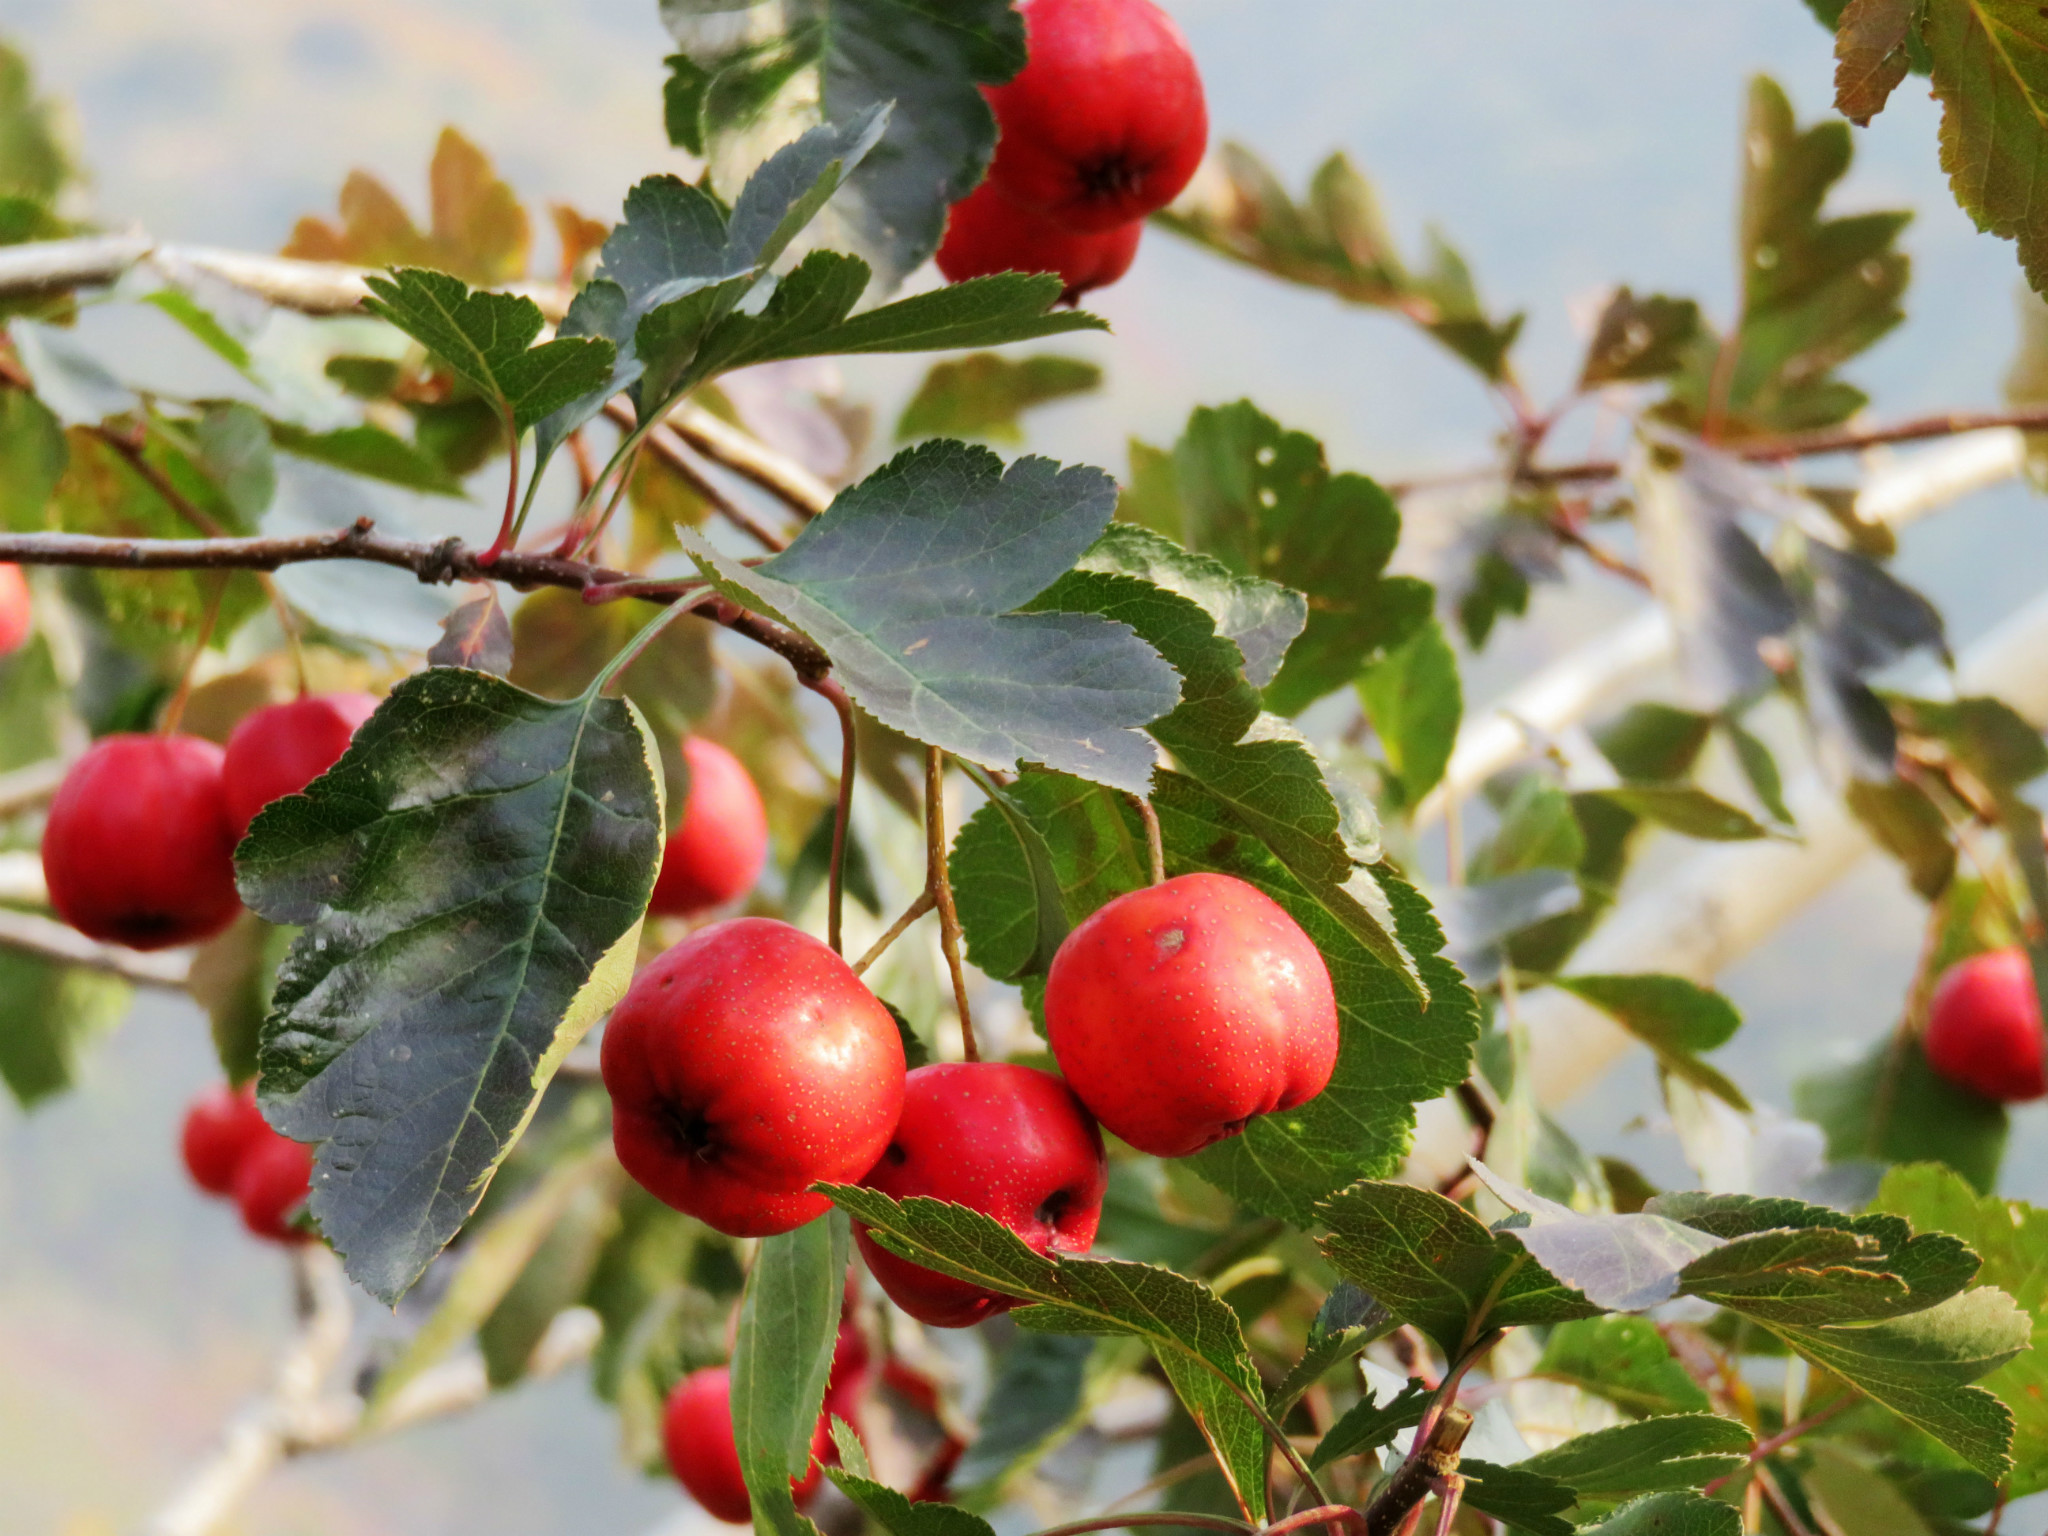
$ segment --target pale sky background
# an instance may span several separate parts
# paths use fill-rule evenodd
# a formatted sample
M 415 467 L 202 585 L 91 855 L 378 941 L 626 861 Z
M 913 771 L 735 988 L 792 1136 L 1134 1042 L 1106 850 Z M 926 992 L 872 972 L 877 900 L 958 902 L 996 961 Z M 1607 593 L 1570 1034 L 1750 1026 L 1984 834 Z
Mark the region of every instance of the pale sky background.
M 1697 296 L 1718 316 L 1729 309 L 1737 127 L 1747 76 L 1768 69 L 1809 119 L 1827 107 L 1830 43 L 1797 0 L 1557 0 L 1418 5 L 1382 0 L 1169 0 L 1204 66 L 1216 132 L 1255 146 L 1296 184 L 1330 148 L 1345 147 L 1375 180 L 1408 248 L 1433 221 L 1461 247 L 1494 305 L 1531 310 L 1519 363 L 1539 399 L 1572 376 L 1581 344 L 1568 310 L 1613 281 Z M 0 33 L 27 49 L 44 87 L 74 103 L 98 217 L 184 240 L 272 249 L 304 212 L 327 213 L 349 168 L 371 168 L 418 208 L 433 137 L 451 121 L 487 149 L 534 209 L 557 197 L 609 218 L 633 179 L 681 163 L 660 134 L 661 33 L 653 0 L 178 0 L 3 0 Z M 0 1104 L 0 1498 L 9 1531 L 87 1536 L 130 1530 L 261 1380 L 285 1325 L 282 1262 L 242 1240 L 229 1212 L 189 1191 L 172 1152 L 179 1109 L 216 1070 L 191 1007 L 147 1004 L 97 1058 L 87 1090 L 27 1118 Z M 1032 447 L 1121 469 L 1125 433 L 1168 441 L 1191 406 L 1250 395 L 1279 420 L 1324 435 L 1335 463 L 1392 478 L 1479 461 L 1497 418 L 1470 375 L 1394 321 L 1225 265 L 1154 231 L 1125 283 L 1097 297 L 1117 334 L 1072 345 L 1108 368 L 1108 397 L 1042 412 Z M 359 1454 L 296 1466 L 267 1484 L 240 1527 L 267 1536 L 635 1536 L 682 1509 L 680 1495 L 617 1464 L 609 1419 L 576 1377 L 509 1395 L 483 1412 Z M 1993 403 L 2014 341 L 2012 249 L 1973 232 L 1941 182 L 1925 82 L 1910 80 L 1859 145 L 1843 208 L 1914 207 L 1909 324 L 1853 370 L 1885 416 Z M 1871 863 L 1724 982 L 1751 1022 L 1723 1062 L 1766 1100 L 1789 1072 L 1888 1028 L 1913 959 L 1918 911 L 1888 867 Z M 2040 505 L 2018 488 L 1983 496 L 1910 533 L 1901 568 L 1943 603 L 1964 642 L 2014 607 L 2048 568 Z M 1530 622 L 1507 626 L 1471 684 L 1480 696 L 1634 600 L 1590 581 L 1577 601 L 1543 595 Z M 1644 1072 L 1629 1072 L 1571 1117 L 1598 1145 L 1671 1175 L 1669 1146 L 1620 1125 L 1651 1102 Z M 2046 1109 L 2023 1110 L 2007 1187 L 2048 1196 Z M 852 364 L 848 382 L 889 420 L 923 363 Z

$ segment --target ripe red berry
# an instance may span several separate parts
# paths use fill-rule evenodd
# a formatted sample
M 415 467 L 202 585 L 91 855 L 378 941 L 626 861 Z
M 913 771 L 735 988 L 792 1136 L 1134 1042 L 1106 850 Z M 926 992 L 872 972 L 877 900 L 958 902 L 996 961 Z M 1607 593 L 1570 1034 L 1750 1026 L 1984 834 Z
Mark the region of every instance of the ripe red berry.
M 684 1488 L 716 1519 L 742 1525 L 751 1519 L 751 1503 L 742 1475 L 730 1410 L 730 1374 L 726 1367 L 709 1367 L 692 1372 L 676 1385 L 666 1402 L 663 1420 L 664 1445 L 671 1470 Z M 791 1478 L 792 1494 L 801 1507 L 815 1492 L 821 1476 L 819 1463 L 831 1441 L 822 1418 L 812 1444 L 812 1460 L 802 1476 Z
M 656 1198 L 732 1236 L 763 1236 L 794 1229 L 822 1213 L 830 1203 L 807 1189 L 817 1181 L 856 1182 L 879 1157 L 897 1123 L 903 1100 L 905 1061 L 900 1036 L 889 1013 L 837 954 L 796 928 L 767 919 L 741 917 L 703 929 L 644 967 L 612 1015 L 602 1042 L 601 1070 L 614 1107 L 614 1146 L 624 1168 Z
M 1093 1242 L 1108 1181 L 1103 1146 L 1093 1118 L 1058 1075 L 1032 1068 L 1000 1063 L 946 1063 L 921 1067 L 907 1077 L 902 1115 L 887 1148 L 863 1183 L 895 1199 L 924 1195 L 971 1207 L 1004 1224 L 1035 1251 L 1085 1252 Z M 884 1250 L 863 1225 L 855 1225 L 856 1241 L 876 1281 L 898 1306 L 921 1322 L 940 1327 L 967 1327 L 1016 1304 L 1014 1299 L 919 1266 Z
M 759 876 L 768 849 L 768 825 L 759 789 L 736 756 L 717 742 L 688 736 L 681 746 L 691 774 L 688 793 L 679 822 L 668 837 L 648 910 L 661 915 L 690 916 L 719 907 L 747 893 Z
M 9 655 L 25 643 L 33 627 L 31 595 L 24 575 L 19 565 L 0 563 L 0 658 Z
M 310 1193 L 314 1156 L 311 1148 L 272 1132 L 247 1150 L 236 1171 L 231 1189 L 245 1227 L 254 1235 L 279 1243 L 296 1243 L 310 1240 L 310 1235 L 291 1221 Z
M 946 232 L 936 258 L 940 272 L 951 282 L 1008 271 L 1057 272 L 1065 285 L 1060 301 L 1072 304 L 1085 292 L 1114 282 L 1129 269 L 1138 248 L 1143 224 L 1133 221 L 1099 233 L 1082 233 L 1063 229 L 1009 201 L 987 182 L 950 209 Z
M 2001 1103 L 2029 1100 L 2048 1094 L 2048 1075 L 2044 1075 L 2044 1039 L 2041 1009 L 2031 968 L 2024 950 L 2013 948 L 1976 955 L 1948 969 L 1934 991 L 1923 1045 L 1929 1063 L 1942 1078 Z
M 1071 1088 L 1107 1128 L 1141 1151 L 1167 1157 L 1184 1156 L 1241 1131 L 1255 1117 L 1297 1106 L 1321 1092 L 1335 1067 L 1339 1037 L 1334 995 L 1326 966 L 1310 939 L 1276 903 L 1242 880 L 1202 872 L 1120 896 L 1094 913 L 1067 936 L 1050 967 L 1045 1003 L 1049 1044 Z
M 237 725 L 227 743 L 222 780 L 236 839 L 244 835 L 258 812 L 272 801 L 299 792 L 341 758 L 357 728 L 377 709 L 379 699 L 361 691 L 308 696 L 255 710 Z
M 1019 7 L 1027 30 L 1028 63 L 1014 80 L 986 92 L 999 124 L 999 139 L 988 179 L 1017 204 L 1078 232 L 1102 232 L 1138 219 L 1169 204 L 1195 173 L 1204 152 L 1208 123 L 1201 79 L 1186 40 L 1171 19 L 1149 0 L 1024 0 Z
M 101 738 L 70 768 L 51 805 L 42 843 L 42 861 L 52 904 L 64 921 L 91 937 L 143 949 L 159 949 L 203 939 L 227 926 L 239 908 L 232 859 L 235 840 L 222 787 L 222 749 L 193 735 L 121 735 Z
M 250 1149 L 273 1134 L 256 1106 L 253 1084 L 237 1089 L 223 1083 L 208 1090 L 191 1104 L 183 1121 L 180 1146 L 184 1164 L 198 1188 L 215 1195 L 230 1195 L 239 1165 Z

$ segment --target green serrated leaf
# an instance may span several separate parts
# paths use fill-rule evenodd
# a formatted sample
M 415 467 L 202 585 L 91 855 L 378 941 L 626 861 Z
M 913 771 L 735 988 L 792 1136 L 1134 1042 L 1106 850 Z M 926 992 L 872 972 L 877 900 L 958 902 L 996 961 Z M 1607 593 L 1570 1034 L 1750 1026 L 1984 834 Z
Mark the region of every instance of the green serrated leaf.
M 319 1146 L 310 1208 L 355 1279 L 380 1298 L 395 1301 L 462 1225 L 566 1052 L 626 987 L 661 848 L 661 787 L 651 731 L 628 703 L 592 695 L 554 704 L 485 673 L 436 667 L 401 682 L 326 776 L 262 812 L 238 851 L 238 880 L 245 903 L 271 921 L 303 926 L 284 963 L 261 1047 L 264 1110 L 284 1133 Z
M 1376 1404 L 1370 1396 L 1362 1398 L 1331 1426 L 1310 1454 L 1309 1463 L 1313 1471 L 1338 1460 L 1376 1450 L 1390 1443 L 1397 1432 L 1418 1426 L 1434 1394 L 1425 1382 L 1412 1379 L 1384 1405 Z
M 757 1530 L 787 1536 L 816 1536 L 817 1526 L 796 1510 L 790 1486 L 806 1469 L 829 1375 L 852 1248 L 849 1225 L 841 1213 L 831 1211 L 803 1227 L 761 1240 L 748 1277 L 731 1364 L 731 1415 L 741 1469 L 750 1496 Z
M 1698 1488 L 1743 1464 L 1755 1436 L 1739 1421 L 1706 1412 L 1654 1417 L 1581 1435 L 1517 1464 L 1521 1469 L 1552 1477 L 1571 1487 L 1582 1501 L 1612 1502 L 1644 1493 Z
M 1099 389 L 1102 378 L 1100 366 L 1086 360 L 1056 355 L 1040 355 L 1013 360 L 994 353 L 983 352 L 934 364 L 899 418 L 895 435 L 902 442 L 937 436 L 952 436 L 1007 443 L 1022 442 L 1021 415 L 1034 407 Z
M 922 1265 L 1032 1304 L 1013 1314 L 1020 1326 L 1067 1333 L 1130 1335 L 1150 1345 L 1180 1399 L 1202 1428 L 1249 1519 L 1263 1520 L 1265 1513 L 1265 1465 L 1270 1449 L 1259 1420 L 1265 1395 L 1234 1312 L 1200 1282 L 1159 1268 L 1117 1260 L 1074 1260 L 1036 1254 L 999 1222 L 967 1208 L 921 1197 L 895 1202 L 873 1191 L 849 1186 L 819 1186 L 840 1206 L 862 1222 L 881 1246 Z
M 1388 768 L 1397 780 L 1402 804 L 1412 809 L 1442 780 L 1453 750 L 1464 707 L 1456 655 L 1440 624 L 1433 618 L 1359 674 L 1355 685 L 1362 707 L 1377 736 Z
M 1523 1465 L 1503 1466 L 1468 1457 L 1459 1464 L 1466 1479 L 1465 1504 L 1528 1536 L 1568 1536 L 1573 1527 L 1560 1513 L 1572 1509 L 1576 1500 L 1572 1489 L 1555 1478 L 1526 1470 Z
M 2048 291 L 2048 225 L 2029 188 L 2048 162 L 2048 20 L 2036 6 L 2012 0 L 1933 0 L 1927 5 L 1922 35 L 1933 61 L 1933 91 L 1944 107 L 1940 135 L 1942 165 L 1957 201 L 1982 230 L 2017 242 L 2021 264 L 2035 292 Z
M 1303 1393 L 1338 1364 L 1353 1357 L 1372 1342 L 1394 1328 L 1393 1315 L 1350 1282 L 1341 1280 L 1324 1302 L 1310 1328 L 1301 1356 L 1268 1395 L 1268 1407 L 1276 1419 L 1283 1419 Z
M 289 423 L 274 420 L 269 423 L 271 438 L 280 450 L 330 466 L 430 494 L 459 497 L 465 494 L 460 481 L 439 461 L 403 439 L 376 426 L 365 424 L 317 433 Z
M 904 1494 L 848 1468 L 830 1468 L 827 1474 L 846 1496 L 891 1536 L 994 1536 L 994 1528 L 980 1516 L 950 1504 L 934 1501 L 911 1502 Z
M 420 268 L 397 268 L 390 277 L 372 276 L 365 306 L 416 339 L 474 389 L 493 401 L 515 431 L 523 431 L 561 406 L 603 385 L 610 378 L 615 352 L 610 341 L 591 337 L 561 337 L 535 348 L 531 346 L 543 325 L 542 311 L 531 299 L 502 293 L 472 291 L 457 278 Z
M 1549 1274 L 1518 1241 L 1492 1231 L 1457 1204 L 1434 1192 L 1407 1185 L 1367 1181 L 1354 1185 L 1322 1203 L 1318 1212 L 1329 1231 L 1319 1245 L 1332 1264 L 1396 1315 L 1428 1335 L 1454 1359 L 1491 1330 L 1517 1325 L 1559 1323 L 1596 1315 L 1602 1310 Z
M 1559 1324 L 1551 1330 L 1536 1369 L 1539 1375 L 1565 1381 L 1638 1417 L 1705 1411 L 1710 1404 L 1706 1393 L 1671 1353 L 1655 1324 L 1643 1317 L 1617 1314 Z
M 1722 1073 L 1698 1059 L 1699 1053 L 1713 1050 L 1729 1041 L 1742 1024 L 1740 1014 L 1724 996 L 1679 976 L 1646 975 L 1578 976 L 1554 977 L 1553 984 L 1602 1010 L 1652 1049 L 1665 1069 L 1687 1079 L 1745 1113 L 1749 1101 Z
M 1101 473 L 1027 457 L 1007 469 L 988 451 L 942 440 L 908 450 L 839 498 L 784 551 L 759 566 L 744 567 L 689 530 L 679 532 L 685 550 L 722 590 L 806 633 L 826 651 L 854 700 L 884 724 L 990 768 L 1028 760 L 1138 793 L 1147 788 L 1155 753 L 1137 729 L 1175 707 L 1179 689 L 1171 668 L 1129 630 L 1089 614 L 1015 612 L 1066 570 L 1108 524 L 1115 486 Z
M 1044 974 L 1069 930 L 1060 878 L 1048 843 L 1024 805 L 971 764 L 967 770 L 988 798 L 957 834 L 949 860 L 950 876 L 973 964 L 1000 981 Z
M 1741 1512 L 1734 1506 L 1685 1492 L 1669 1492 L 1650 1495 L 1633 1501 L 1596 1524 L 1579 1528 L 1582 1536 L 1739 1536 L 1743 1528 Z

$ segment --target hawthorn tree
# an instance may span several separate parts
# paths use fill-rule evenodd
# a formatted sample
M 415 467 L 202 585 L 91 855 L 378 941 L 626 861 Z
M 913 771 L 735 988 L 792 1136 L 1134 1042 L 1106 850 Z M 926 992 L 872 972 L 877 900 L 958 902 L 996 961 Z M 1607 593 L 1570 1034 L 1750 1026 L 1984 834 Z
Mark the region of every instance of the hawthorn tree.
M 882 0 L 668 1 L 667 132 L 703 176 L 650 175 L 607 221 L 556 207 L 559 266 L 535 275 L 521 202 L 453 129 L 434 153 L 429 224 L 361 173 L 275 257 L 163 245 L 81 223 L 68 160 L 18 56 L 0 57 L 0 816 L 43 873 L 0 889 L 0 1074 L 24 1106 L 58 1093 L 137 986 L 185 988 L 210 1014 L 225 1083 L 187 1118 L 186 1164 L 290 1256 L 303 1314 L 271 1399 L 160 1512 L 160 1532 L 211 1530 L 280 1458 L 336 1451 L 585 1359 L 634 1465 L 672 1468 L 711 1510 L 766 1532 L 978 1536 L 1071 1497 L 1046 1460 L 1102 1457 L 1101 1405 L 1136 1394 L 1157 1475 L 1048 1528 L 1662 1533 L 1956 1531 L 2048 1486 L 2041 1362 L 2048 1215 L 1996 1194 L 2010 1100 L 2041 1096 L 2048 864 L 2030 787 L 2048 767 L 2048 621 L 2038 609 L 1958 660 L 1936 608 L 1888 569 L 1896 523 L 2026 459 L 2048 373 L 2037 314 L 2004 413 L 1887 423 L 1840 371 L 1903 318 L 1905 213 L 1833 213 L 1854 135 L 1910 71 L 1930 74 L 1957 198 L 2048 287 L 2037 200 L 2048 23 L 2006 0 L 1810 0 L 1838 37 L 1838 118 L 1753 81 L 1744 135 L 1738 312 L 1616 288 L 1568 390 L 1539 403 L 1514 367 L 1521 316 L 1491 312 L 1455 249 L 1403 256 L 1341 153 L 1294 195 L 1245 147 L 1221 144 L 1185 192 L 1205 131 L 1192 61 L 1140 90 L 1090 49 L 1116 25 L 1172 33 L 1138 0 L 962 0 L 943 15 Z M 1125 473 L 998 455 L 1031 405 L 1093 388 L 1088 364 L 1007 347 L 1102 325 L 1072 301 L 1123 271 L 1145 214 L 1162 237 L 1414 322 L 1498 395 L 1510 422 L 1444 581 L 1390 573 L 1406 502 L 1442 487 L 1383 487 L 1245 402 L 1198 405 L 1170 448 L 1134 443 Z M 1711 973 L 1867 838 L 1898 859 L 1927 905 L 1925 946 L 1892 1035 L 1862 1064 L 1794 1087 L 1800 1123 L 1760 1113 L 1709 1057 L 1741 1024 Z M 1647 619 L 1463 729 L 1460 664 L 1578 560 L 1648 593 Z M 1618 1039 L 1641 1043 L 1708 1188 L 1672 1191 L 1572 1144 L 1544 1102 Z M 942 352 L 870 473 L 768 446 L 763 398 L 848 448 L 858 411 L 780 364 L 883 352 Z M 152 304 L 241 376 L 233 399 L 143 391 L 67 330 L 81 307 Z M 1969 455 L 1915 482 L 1809 479 L 1810 459 L 1942 437 Z M 1755 848 L 1663 897 L 1627 877 L 1657 834 Z M 1596 399 L 1630 422 L 1625 454 L 1567 464 L 1547 450 L 1560 419 Z M 1675 653 L 1683 693 L 1609 713 L 1614 686 Z M 352 1309 L 397 1307 L 402 1346 L 348 1358 Z M 1055 56 L 1086 111 L 1046 110 Z

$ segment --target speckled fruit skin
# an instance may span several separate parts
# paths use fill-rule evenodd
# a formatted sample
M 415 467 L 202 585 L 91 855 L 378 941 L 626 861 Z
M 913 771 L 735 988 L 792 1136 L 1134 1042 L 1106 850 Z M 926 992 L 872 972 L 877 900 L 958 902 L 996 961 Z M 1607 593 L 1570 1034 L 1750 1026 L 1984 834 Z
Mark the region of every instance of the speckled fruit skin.
M 1232 876 L 1188 874 L 1118 898 L 1093 913 L 1066 938 L 1051 965 L 1045 1001 L 1049 1045 L 1071 1088 L 1105 1127 L 1139 1150 L 1163 1157 L 1184 1156 L 1241 1131 L 1251 1118 L 1302 1104 L 1325 1088 L 1336 1062 L 1339 1038 L 1334 995 L 1325 963 L 1311 941 L 1276 902 Z
M 1100 233 L 1082 233 L 1064 229 L 1008 201 L 987 182 L 950 209 L 946 232 L 936 258 L 939 270 L 951 283 L 1007 271 L 1056 272 L 1065 284 L 1060 300 L 1071 305 L 1087 291 L 1113 283 L 1128 271 L 1139 245 L 1143 223 L 1131 222 Z
M 91 937 L 149 951 L 194 942 L 224 929 L 239 909 L 232 859 L 235 840 L 222 788 L 222 749 L 198 737 L 121 734 L 100 739 L 70 768 L 51 805 L 42 844 L 42 862 L 53 907 L 66 922 Z
M 20 648 L 26 641 L 33 627 L 31 595 L 24 575 L 19 565 L 0 562 L 0 657 L 7 656 Z
M 624 1168 L 656 1198 L 732 1236 L 764 1236 L 794 1229 L 822 1213 L 830 1203 L 807 1189 L 814 1181 L 856 1182 L 884 1151 L 902 1108 L 906 1068 L 901 1039 L 888 1012 L 830 948 L 785 923 L 743 917 L 702 929 L 643 968 L 614 1012 L 604 1034 L 600 1067 L 614 1106 L 614 1145 Z
M 690 786 L 679 822 L 668 837 L 648 910 L 658 915 L 690 916 L 722 906 L 749 892 L 759 875 L 768 850 L 768 824 L 759 789 L 738 759 L 718 742 L 690 736 L 681 745 L 690 773 Z
M 672 1391 L 663 1410 L 663 1440 L 668 1462 L 679 1483 L 714 1517 L 727 1523 L 746 1524 L 751 1518 L 750 1498 L 743 1480 L 730 1413 L 730 1374 L 726 1367 L 708 1367 L 690 1373 Z M 802 1478 L 791 1478 L 792 1493 L 800 1507 L 816 1492 L 821 1475 L 820 1462 L 831 1442 L 826 1422 L 822 1418 L 812 1443 L 812 1461 Z
M 1027 31 L 1028 63 L 1015 79 L 985 92 L 998 121 L 999 139 L 987 180 L 1015 203 L 1075 232 L 1101 232 L 1138 220 L 1168 204 L 1185 186 L 1201 162 L 1208 130 L 1201 76 L 1184 37 L 1170 18 L 1149 0 L 1025 0 L 1019 7 Z
M 357 728 L 371 716 L 380 701 L 368 693 L 342 692 L 309 696 L 255 710 L 238 724 L 228 740 L 222 774 L 230 817 L 237 841 L 244 835 L 258 812 L 276 799 L 300 792 L 341 758 Z
M 2044 1033 L 2039 1001 L 2028 959 L 2020 948 L 1978 954 L 1948 969 L 1934 991 L 1923 1046 L 1930 1064 L 1942 1078 L 2001 1103 L 2038 1099 L 2048 1093 L 2048 1073 L 2044 1073 Z
M 314 1160 L 312 1149 L 266 1129 L 266 1135 L 244 1153 L 235 1174 L 231 1191 L 245 1227 L 256 1236 L 284 1245 L 310 1241 L 311 1234 L 292 1225 L 291 1218 L 309 1195 Z
M 180 1142 L 181 1157 L 196 1186 L 212 1195 L 230 1195 L 237 1169 L 250 1149 L 273 1134 L 255 1104 L 253 1085 L 237 1089 L 223 1083 L 207 1090 L 191 1103 L 182 1124 Z
M 995 1218 L 1037 1252 L 1085 1253 L 1094 1240 L 1108 1179 L 1103 1147 L 1094 1119 L 1059 1076 L 1033 1068 L 1001 1063 L 948 1063 L 923 1066 L 907 1076 L 903 1113 L 888 1147 L 862 1182 L 895 1200 L 922 1195 L 967 1206 Z M 1015 1300 L 919 1266 L 884 1250 L 862 1225 L 855 1224 L 856 1241 L 872 1275 L 894 1302 L 917 1321 L 940 1327 L 967 1327 L 1015 1305 Z

